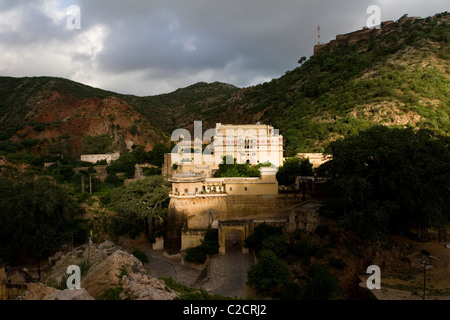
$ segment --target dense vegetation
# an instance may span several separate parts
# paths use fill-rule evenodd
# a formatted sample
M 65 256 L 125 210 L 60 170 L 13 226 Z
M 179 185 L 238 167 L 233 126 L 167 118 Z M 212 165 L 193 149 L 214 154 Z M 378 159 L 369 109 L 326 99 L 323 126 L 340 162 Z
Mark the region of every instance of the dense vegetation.
M 253 264 L 248 271 L 248 284 L 264 296 L 268 296 L 278 299 L 291 300 L 295 299 L 310 300 L 325 300 L 337 298 L 340 294 L 337 276 L 329 271 L 337 266 L 341 268 L 345 267 L 342 261 L 331 256 L 328 265 L 320 263 L 311 263 L 311 258 L 323 259 L 328 252 L 329 247 L 334 246 L 334 240 L 330 239 L 328 247 L 317 244 L 311 237 L 307 237 L 304 230 L 298 229 L 291 233 L 284 233 L 281 227 L 277 227 L 262 223 L 256 227 L 253 234 L 247 238 L 245 245 L 256 253 L 258 257 L 257 263 Z M 303 271 L 302 275 L 294 265 L 298 261 Z M 316 230 L 317 234 L 322 232 Z
M 136 108 L 140 112 L 147 117 L 150 122 L 157 127 L 162 129 L 169 133 L 178 128 L 187 128 L 193 124 L 197 120 L 205 121 L 214 118 L 219 114 L 223 114 L 222 102 L 232 97 L 239 89 L 229 84 L 215 82 L 210 84 L 202 82 L 191 85 L 185 88 L 179 89 L 171 93 L 145 97 L 138 97 L 130 95 L 120 95 L 120 97 Z M 205 130 L 210 128 L 202 128 Z
M 450 203 L 449 193 L 450 189 L 450 138 L 426 129 L 415 131 L 411 128 L 401 129 L 378 126 L 351 137 L 331 143 L 326 151 L 332 156 L 332 160 L 322 165 L 318 170 L 320 175 L 330 178 L 332 199 L 327 205 L 330 216 L 342 219 L 348 228 L 368 240 L 377 240 L 391 232 L 407 232 L 412 228 L 423 230 L 433 227 L 439 230 L 449 221 Z
M 69 93 L 75 98 L 116 96 L 123 99 L 146 117 L 153 125 L 169 134 L 177 128 L 190 128 L 195 120 L 203 121 L 205 130 L 217 123 L 249 123 L 260 121 L 274 125 L 284 137 L 286 156 L 292 156 L 299 152 L 323 151 L 326 145 L 337 138 L 357 133 L 379 123 L 397 126 L 414 126 L 431 129 L 449 136 L 450 90 L 449 70 L 450 52 L 449 41 L 450 37 L 449 14 L 445 12 L 425 19 L 400 19 L 396 27 L 370 40 L 362 40 L 350 46 L 341 46 L 333 50 L 326 47 L 307 59 L 301 59 L 301 66 L 272 81 L 252 87 L 241 89 L 222 83 L 200 83 L 166 94 L 146 97 L 118 94 L 86 86 L 62 79 L 45 77 L 16 79 L 4 77 L 0 79 L 0 134 L 0 140 L 6 140 L 18 130 L 28 125 L 39 131 L 53 123 L 24 123 L 25 116 L 34 105 L 51 90 Z M 0 148 L 17 148 L 22 146 L 0 144 Z M 40 141 L 22 141 L 26 144 L 36 144 Z
M 331 138 L 346 136 L 366 129 L 374 123 L 379 122 L 394 125 L 399 117 L 409 112 L 420 115 L 419 127 L 432 128 L 443 134 L 449 134 L 450 93 L 449 66 L 450 51 L 449 42 L 450 37 L 449 14 L 444 14 L 431 18 L 415 20 L 408 20 L 402 25 L 371 40 L 363 40 L 351 46 L 342 46 L 331 52 L 325 48 L 309 59 L 300 67 L 281 78 L 255 88 L 247 94 L 254 96 L 251 109 L 255 112 L 265 110 L 265 118 L 283 133 L 286 141 L 286 151 L 288 156 L 304 150 L 313 151 L 323 151 L 324 143 Z M 382 108 L 383 104 L 389 105 L 386 111 Z M 431 61 L 439 61 L 440 67 Z M 410 53 L 412 46 L 415 50 Z
M 143 173 L 144 179 L 124 186 L 124 180 L 134 176 L 136 164 L 151 162 L 162 166 L 163 154 L 169 150 L 164 144 L 156 144 L 153 150 L 146 152 L 142 146 L 138 146 L 131 152 L 123 155 L 107 167 L 108 174 L 105 179 L 100 179 L 100 175 L 96 170 L 96 165 L 79 161 L 59 154 L 51 155 L 34 155 L 28 152 L 10 153 L 0 158 L 5 164 L 0 167 L 0 188 L 4 191 L 0 197 L 0 241 L 2 245 L 0 249 L 0 258 L 11 263 L 24 262 L 22 258 L 27 257 L 38 263 L 42 259 L 60 249 L 62 244 L 73 245 L 86 243 L 88 230 L 94 230 L 94 234 L 106 234 L 115 239 L 122 235 L 134 237 L 145 231 L 150 240 L 164 232 L 164 220 L 168 204 L 169 185 L 160 175 L 162 169 L 157 166 L 146 168 Z M 109 144 L 109 139 L 90 137 L 88 145 L 96 147 Z M 85 211 L 82 207 L 92 210 L 97 217 L 92 220 L 84 220 Z M 114 212 L 113 216 L 104 213 L 109 210 Z M 96 201 L 98 210 L 91 207 Z M 106 165 L 106 162 L 99 162 L 98 165 Z
M 260 167 L 271 166 L 271 163 L 263 163 L 256 165 L 250 165 L 249 163 L 239 164 L 237 163 L 236 159 L 232 159 L 231 156 L 224 156 L 221 164 L 219 164 L 219 167 L 215 174 L 215 177 L 260 177 Z
M 189 262 L 200 263 L 204 263 L 206 260 L 208 255 L 211 256 L 219 253 L 218 230 L 212 229 L 206 233 L 204 238 L 199 246 L 191 248 L 186 249 L 185 261 Z
M 313 167 L 308 158 L 302 159 L 298 157 L 293 157 L 291 158 L 287 158 L 283 164 L 283 165 L 279 167 L 276 177 L 279 185 L 290 186 L 294 186 L 296 177 L 301 176 L 312 176 L 314 175 L 312 167 Z
M 18 172 L 4 167 L 0 179 L 0 258 L 6 261 L 17 262 L 24 256 L 39 265 L 41 259 L 46 257 L 65 244 L 69 243 L 76 244 L 85 240 L 85 233 L 78 216 L 83 212 L 78 203 L 69 193 L 65 185 L 60 184 L 48 177 L 42 176 L 36 179 L 33 175 Z
M 122 187 L 113 189 L 109 195 L 109 199 L 105 201 L 117 214 L 110 220 L 110 233 L 115 238 L 122 235 L 127 235 L 131 238 L 136 238 L 140 233 L 144 231 L 149 235 L 149 229 L 154 226 L 155 221 L 166 218 L 169 201 L 169 183 L 164 180 L 162 176 L 151 176 L 134 182 Z

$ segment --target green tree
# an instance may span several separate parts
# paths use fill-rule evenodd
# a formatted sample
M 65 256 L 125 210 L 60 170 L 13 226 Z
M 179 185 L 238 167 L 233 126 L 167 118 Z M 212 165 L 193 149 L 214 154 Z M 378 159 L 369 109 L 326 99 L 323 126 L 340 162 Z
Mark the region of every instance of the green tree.
M 253 250 L 258 254 L 261 250 L 265 249 L 264 244 L 272 246 L 272 244 L 280 240 L 283 236 L 282 228 L 269 225 L 264 222 L 255 227 L 253 234 L 248 237 L 245 241 L 245 246 Z
M 255 287 L 259 291 L 265 294 L 276 290 L 290 278 L 290 272 L 285 263 L 271 250 L 262 250 L 260 253 L 260 257 L 257 263 L 253 265 L 249 268 L 247 276 L 248 280 L 247 285 Z
M 140 145 L 139 145 L 132 151 L 135 161 L 137 164 L 141 164 L 149 160 L 149 156 L 147 152 L 145 151 L 145 147 Z
M 114 151 L 114 146 L 113 139 L 107 134 L 103 134 L 99 135 L 91 135 L 93 136 L 88 135 L 84 136 L 82 140 L 82 152 L 85 154 L 103 154 L 110 153 Z
M 310 272 L 310 279 L 304 289 L 303 299 L 308 300 L 329 300 L 335 297 L 339 289 L 337 276 L 333 274 L 326 269 L 324 265 L 320 264 L 314 264 Z
M 127 234 L 134 239 L 144 228 L 147 236 L 152 235 L 153 226 L 153 222 L 158 219 L 166 217 L 169 200 L 169 183 L 164 180 L 162 176 L 151 176 L 114 190 L 111 196 L 110 204 L 117 213 L 117 217 L 113 218 L 112 224 L 114 236 Z M 152 230 L 149 232 L 149 227 Z
M 171 151 L 171 149 L 164 144 L 162 143 L 156 143 L 151 151 L 148 152 L 148 156 L 150 163 L 156 166 L 161 167 L 163 167 L 162 166 L 164 162 L 164 154 L 172 152 Z
M 108 173 L 116 173 L 121 172 L 125 173 L 125 174 L 127 178 L 131 178 L 134 176 L 135 172 L 135 166 L 137 162 L 136 158 L 134 153 L 127 153 L 122 155 L 116 160 L 111 162 L 111 163 L 107 168 Z
M 301 159 L 298 157 L 293 157 L 285 160 L 282 166 L 279 167 L 277 174 L 277 179 L 280 185 L 291 186 L 295 184 L 296 177 L 301 176 L 311 176 L 314 174 L 312 168 L 312 164 L 310 163 L 309 158 Z
M 237 163 L 236 159 L 232 159 L 228 156 L 223 156 L 223 163 L 219 164 L 219 168 L 214 176 L 219 177 L 259 177 L 260 175 L 259 166 L 250 166 L 248 163 L 240 164 Z
M 0 222 L 0 256 L 3 260 L 14 262 L 18 260 L 21 255 L 25 255 L 37 263 L 39 271 L 41 260 L 65 243 L 70 242 L 73 236 L 78 233 L 74 218 L 82 211 L 77 203 L 69 194 L 67 189 L 47 177 L 40 177 L 36 179 L 30 176 L 14 175 L 13 179 L 6 177 L 0 177 Z
M 330 178 L 333 197 L 328 206 L 336 216 L 343 218 L 347 226 L 367 239 L 375 240 L 390 232 L 402 232 L 414 227 L 425 229 L 431 227 L 438 228 L 448 222 L 450 209 L 450 200 L 448 196 L 450 188 L 450 137 L 441 136 L 429 130 L 421 130 L 390 128 L 382 126 L 377 126 L 350 137 L 332 142 L 326 152 L 332 156 L 332 160 L 322 165 L 317 172 L 321 175 Z

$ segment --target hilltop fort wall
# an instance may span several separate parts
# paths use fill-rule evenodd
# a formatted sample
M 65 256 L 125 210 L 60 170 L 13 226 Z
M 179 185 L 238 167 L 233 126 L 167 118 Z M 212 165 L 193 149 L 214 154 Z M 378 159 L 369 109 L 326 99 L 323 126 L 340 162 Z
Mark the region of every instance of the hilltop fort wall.
M 345 34 L 337 35 L 335 40 L 330 41 L 329 43 L 319 44 L 314 46 L 314 56 L 321 50 L 325 49 L 329 51 L 333 51 L 337 48 L 343 46 L 349 46 L 354 44 L 361 40 L 369 40 L 374 38 L 382 33 L 387 32 L 400 26 L 405 22 L 409 20 L 413 21 L 421 17 L 404 17 L 395 22 L 391 20 L 387 21 L 381 23 L 380 28 L 364 28 L 364 29 Z

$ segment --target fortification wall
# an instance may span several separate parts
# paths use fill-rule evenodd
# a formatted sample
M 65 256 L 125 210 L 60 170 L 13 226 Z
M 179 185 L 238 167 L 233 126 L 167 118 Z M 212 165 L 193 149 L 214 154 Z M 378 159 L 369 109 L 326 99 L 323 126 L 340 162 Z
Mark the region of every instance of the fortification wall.
M 256 195 L 250 196 L 226 195 L 218 196 L 181 198 L 172 197 L 169 206 L 166 231 L 165 248 L 170 254 L 176 253 L 182 248 L 182 234 L 183 230 L 196 229 L 206 229 L 211 227 L 215 221 L 250 220 L 279 219 L 289 219 L 290 208 L 302 202 L 302 196 L 299 194 L 279 194 L 275 195 Z
M 382 33 L 390 30 L 399 26 L 404 20 L 398 21 L 400 22 L 388 21 L 382 22 L 380 28 L 368 28 L 345 34 L 337 35 L 335 40 L 333 40 L 328 43 L 318 45 L 314 46 L 314 54 L 315 56 L 319 50 L 326 49 L 332 51 L 341 46 L 348 46 L 356 43 L 361 40 L 369 40 L 377 36 Z

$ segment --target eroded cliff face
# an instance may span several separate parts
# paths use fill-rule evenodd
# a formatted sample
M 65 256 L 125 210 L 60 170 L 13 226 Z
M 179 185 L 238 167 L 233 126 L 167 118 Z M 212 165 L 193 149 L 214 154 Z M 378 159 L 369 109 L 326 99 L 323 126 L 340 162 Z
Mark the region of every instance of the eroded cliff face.
M 79 100 L 68 94 L 52 91 L 47 91 L 35 97 L 30 101 L 31 107 L 24 120 L 28 123 L 34 123 L 34 126 L 29 125 L 19 130 L 11 140 L 16 142 L 25 139 L 36 139 L 41 142 L 32 150 L 39 154 L 53 143 L 61 143 L 66 145 L 68 153 L 77 158 L 82 154 L 82 138 L 87 135 L 101 135 L 105 134 L 112 138 L 115 148 L 122 153 L 127 149 L 131 149 L 133 145 L 144 145 L 147 151 L 152 149 L 153 144 L 166 141 L 165 135 L 152 126 L 145 117 L 134 109 L 122 99 L 113 96 L 104 98 L 96 97 Z

